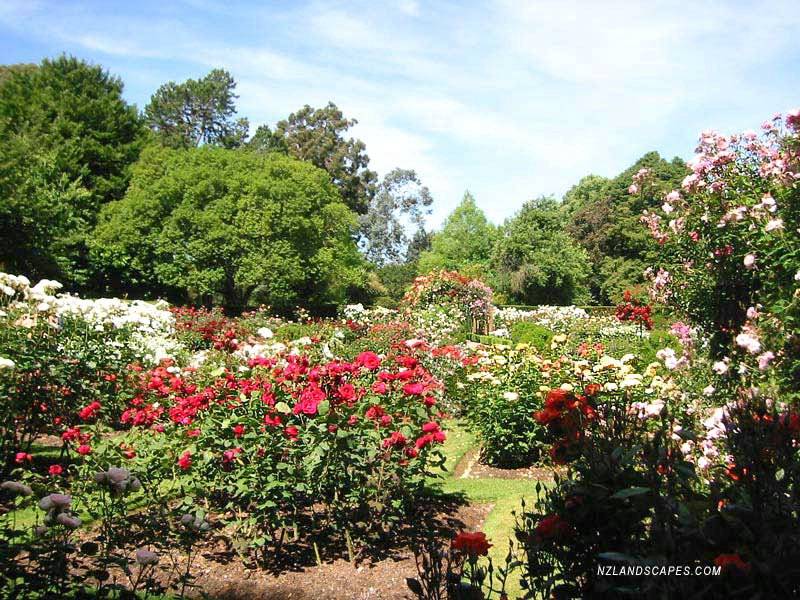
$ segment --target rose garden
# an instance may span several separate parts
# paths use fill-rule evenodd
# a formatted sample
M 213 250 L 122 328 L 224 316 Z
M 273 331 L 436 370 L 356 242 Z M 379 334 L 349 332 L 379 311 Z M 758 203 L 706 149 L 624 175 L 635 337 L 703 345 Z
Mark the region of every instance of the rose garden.
M 635 171 L 626 191 L 650 245 L 645 284 L 620 291 L 614 307 L 577 307 L 554 299 L 524 306 L 501 301 L 479 272 L 436 268 L 410 279 L 394 307 L 342 296 L 334 313 L 303 309 L 303 282 L 272 279 L 269 271 L 293 257 L 283 256 L 241 288 L 230 287 L 225 311 L 201 293 L 175 302 L 68 294 L 55 279 L 29 280 L 25 273 L 0 273 L 0 596 L 7 598 L 419 598 L 425 599 L 538 598 L 788 598 L 800 595 L 800 123 L 800 110 L 764 122 L 760 131 L 727 136 L 705 131 L 677 189 L 666 189 L 658 171 L 644 166 Z M 162 164 L 177 165 L 183 157 L 147 156 L 125 201 L 157 179 Z M 121 259 L 122 246 L 106 246 L 114 268 L 138 268 L 143 289 L 153 289 L 143 256 Z M 274 290 L 296 290 L 276 309 L 246 300 L 267 280 Z M 322 243 L 314 264 L 320 279 L 337 280 L 327 257 L 344 251 Z M 152 257 L 177 233 L 204 225 L 186 210 L 183 224 L 158 238 Z M 294 159 L 265 159 L 258 167 L 277 173 L 294 169 Z M 179 252 L 152 267 L 158 277 L 174 277 Z M 292 183 L 328 189 L 310 165 Z M 676 564 L 691 571 L 690 576 L 662 576 Z M 221 150 L 214 159 L 221 170 L 231 168 Z M 205 261 L 200 246 L 186 249 Z M 197 288 L 211 275 L 197 272 Z M 319 214 L 339 211 L 330 203 Z

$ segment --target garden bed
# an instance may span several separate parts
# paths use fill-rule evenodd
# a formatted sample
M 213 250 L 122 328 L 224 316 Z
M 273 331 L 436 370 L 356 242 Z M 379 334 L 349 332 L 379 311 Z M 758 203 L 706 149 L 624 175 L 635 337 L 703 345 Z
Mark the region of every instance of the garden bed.
M 519 468 L 502 468 L 489 465 L 481 460 L 481 452 L 479 447 L 475 447 L 466 453 L 458 463 L 455 470 L 455 477 L 462 479 L 527 479 L 545 482 L 552 482 L 554 478 L 554 473 L 559 472 L 563 473 L 564 469 L 555 469 L 551 467 L 533 465 Z

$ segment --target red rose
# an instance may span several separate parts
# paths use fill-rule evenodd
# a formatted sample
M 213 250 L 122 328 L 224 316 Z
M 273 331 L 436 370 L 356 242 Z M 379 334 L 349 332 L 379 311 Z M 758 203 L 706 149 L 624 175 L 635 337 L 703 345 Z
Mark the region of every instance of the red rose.
M 369 419 L 376 420 L 380 419 L 385 413 L 384 409 L 379 405 L 372 405 L 365 411 L 365 417 Z
M 22 464 L 26 462 L 32 462 L 32 455 L 28 453 L 24 452 L 17 452 L 15 455 L 15 462 L 18 464 Z
M 187 450 L 180 457 L 177 462 L 179 468 L 185 471 L 191 467 L 192 463 L 191 452 Z
M 471 533 L 461 531 L 454 539 L 451 545 L 452 549 L 466 554 L 474 558 L 478 556 L 486 556 L 491 545 L 487 539 L 485 533 L 481 532 L 475 532 Z
M 408 383 L 403 386 L 403 392 L 407 395 L 421 395 L 424 391 L 424 385 L 421 383 Z
M 63 467 L 61 465 L 55 464 L 49 467 L 48 471 L 50 475 L 56 477 L 62 475 L 63 471 Z
M 337 394 L 340 399 L 346 402 L 350 402 L 356 398 L 356 391 L 354 385 L 347 383 L 340 386 L 337 390 Z
M 92 450 L 92 449 L 89 445 L 85 444 L 81 444 L 77 449 L 78 454 L 85 456 L 91 454 Z
M 750 564 L 744 561 L 739 554 L 734 553 L 732 554 L 721 554 L 716 557 L 714 561 L 714 565 L 722 567 L 723 570 L 728 571 L 732 569 L 737 569 L 743 572 L 749 572 L 751 567 Z
M 292 441 L 297 441 L 299 434 L 299 429 L 294 426 L 289 426 L 284 429 L 284 434 Z
M 245 427 L 241 424 L 238 424 L 233 427 L 233 431 L 234 437 L 238 439 L 239 438 L 243 435 L 245 431 Z
M 281 417 L 278 415 L 273 416 L 269 415 L 265 415 L 263 419 L 265 425 L 270 426 L 280 426 L 282 423 Z
M 399 431 L 395 431 L 387 438 L 382 441 L 382 445 L 384 449 L 406 446 L 407 440 L 403 434 Z
M 295 415 L 303 413 L 310 416 L 316 414 L 318 406 L 326 397 L 325 392 L 316 385 L 313 384 L 304 389 L 301 394 L 299 402 L 295 405 L 293 410 Z
M 379 356 L 373 352 L 369 351 L 366 351 L 359 354 L 355 361 L 355 364 L 362 366 L 369 370 L 374 370 L 378 368 L 381 364 L 381 360 Z
M 81 420 L 86 421 L 94 417 L 101 408 L 101 403 L 94 401 L 79 411 L 78 415 Z
M 223 452 L 222 461 L 225 465 L 233 462 L 236 458 L 242 451 L 242 448 L 236 448 L 228 449 Z
M 538 524 L 535 529 L 535 536 L 540 541 L 548 539 L 555 539 L 565 537 L 571 534 L 573 530 L 570 524 L 557 514 L 545 516 Z

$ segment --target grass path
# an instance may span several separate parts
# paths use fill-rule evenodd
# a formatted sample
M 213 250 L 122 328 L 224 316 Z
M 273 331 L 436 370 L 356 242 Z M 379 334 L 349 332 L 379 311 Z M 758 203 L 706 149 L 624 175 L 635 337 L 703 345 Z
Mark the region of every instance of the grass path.
M 535 481 L 530 479 L 475 478 L 463 479 L 455 476 L 456 467 L 468 452 L 478 444 L 476 437 L 455 419 L 446 423 L 447 439 L 443 446 L 446 476 L 436 487 L 441 493 L 464 494 L 470 502 L 494 505 L 485 521 L 483 530 L 493 545 L 490 551 L 490 556 L 496 565 L 503 565 L 508 551 L 509 542 L 512 538 L 515 521 L 513 511 L 519 511 L 522 499 L 531 500 L 535 497 Z M 510 598 L 518 597 L 522 593 L 517 580 L 509 578 L 507 589 Z

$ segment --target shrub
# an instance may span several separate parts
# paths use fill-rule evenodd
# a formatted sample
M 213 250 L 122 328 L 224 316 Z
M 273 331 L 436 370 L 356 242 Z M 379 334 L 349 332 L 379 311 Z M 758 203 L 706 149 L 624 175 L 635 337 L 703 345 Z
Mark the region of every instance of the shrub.
M 511 338 L 514 343 L 529 344 L 539 350 L 544 351 L 548 350 L 554 335 L 552 331 L 545 327 L 526 321 L 520 321 L 513 324 L 510 330 Z

